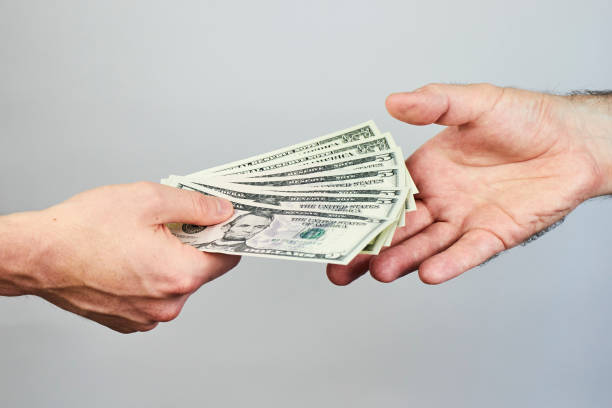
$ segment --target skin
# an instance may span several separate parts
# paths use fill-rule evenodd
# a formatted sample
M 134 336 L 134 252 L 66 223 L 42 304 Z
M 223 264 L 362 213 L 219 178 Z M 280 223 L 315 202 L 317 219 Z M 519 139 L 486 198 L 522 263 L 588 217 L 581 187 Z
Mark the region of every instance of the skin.
M 221 254 L 205 253 L 183 244 L 169 232 L 165 223 L 182 222 L 200 225 L 211 225 L 227 220 L 233 213 L 232 205 L 228 201 L 152 183 L 136 183 L 127 185 L 106 186 L 79 194 L 65 202 L 42 211 L 14 214 L 0 218 L 0 295 L 13 296 L 32 294 L 39 296 L 62 308 L 97 322 L 121 333 L 152 330 L 159 322 L 169 321 L 177 317 L 188 297 L 201 286 L 226 272 L 238 263 L 239 257 Z
M 359 256 L 346 266 L 327 265 L 328 278 L 337 285 L 347 285 L 369 270 L 373 278 L 383 282 L 391 282 L 417 269 L 422 281 L 429 284 L 445 282 L 482 263 L 496 254 L 520 244 L 533 235 L 558 222 L 581 203 L 589 198 L 612 193 L 612 96 L 557 96 L 483 84 L 471 85 L 453 85 L 431 84 L 413 92 L 391 94 L 385 103 L 390 114 L 401 121 L 415 125 L 439 124 L 447 127 L 408 158 L 406 164 L 421 194 L 417 195 L 417 211 L 406 214 L 406 226 L 396 232 L 392 245 L 377 256 Z

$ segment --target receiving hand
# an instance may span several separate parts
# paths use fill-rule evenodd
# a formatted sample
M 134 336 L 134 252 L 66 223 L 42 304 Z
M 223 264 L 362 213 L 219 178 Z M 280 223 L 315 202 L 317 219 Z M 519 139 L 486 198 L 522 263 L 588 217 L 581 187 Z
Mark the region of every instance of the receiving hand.
M 377 256 L 359 256 L 347 266 L 329 265 L 327 271 L 331 281 L 340 285 L 347 284 L 370 270 L 373 277 L 384 282 L 390 282 L 417 269 L 422 280 L 427 283 L 441 283 L 477 266 L 496 254 L 517 245 L 560 220 L 582 202 L 591 197 L 612 192 L 612 98 L 584 96 L 563 97 L 484 85 L 429 85 L 414 92 L 393 94 L 387 98 L 387 110 L 397 119 L 415 125 L 440 124 L 448 127 L 420 148 L 405 162 L 420 192 L 417 197 L 417 211 L 406 214 L 406 226 L 397 230 L 392 245 Z

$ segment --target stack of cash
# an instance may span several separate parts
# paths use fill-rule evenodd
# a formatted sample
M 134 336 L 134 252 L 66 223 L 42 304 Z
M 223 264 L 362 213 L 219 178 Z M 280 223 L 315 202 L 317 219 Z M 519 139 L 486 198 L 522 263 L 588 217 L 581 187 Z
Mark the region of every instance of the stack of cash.
M 167 185 L 225 198 L 232 202 L 235 210 L 234 216 L 226 222 L 212 226 L 202 226 L 187 224 L 170 224 L 170 229 L 180 240 L 203 251 L 340 264 L 348 264 L 358 253 L 377 254 L 383 246 L 389 246 L 396 228 L 404 225 L 404 212 L 416 210 L 414 196 L 418 191 L 405 165 L 402 152 L 389 133 L 380 134 L 374 122 L 370 121 L 350 128 L 277 150 L 183 176 L 170 176 L 160 182 Z

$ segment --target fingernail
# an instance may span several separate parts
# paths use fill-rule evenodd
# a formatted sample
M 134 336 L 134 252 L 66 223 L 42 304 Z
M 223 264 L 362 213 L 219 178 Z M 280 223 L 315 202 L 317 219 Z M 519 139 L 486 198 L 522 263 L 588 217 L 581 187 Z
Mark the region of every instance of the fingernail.
M 225 199 L 215 197 L 214 199 L 216 203 L 217 214 L 221 216 L 225 216 L 231 214 L 233 211 L 233 207 L 230 201 L 229 201 Z

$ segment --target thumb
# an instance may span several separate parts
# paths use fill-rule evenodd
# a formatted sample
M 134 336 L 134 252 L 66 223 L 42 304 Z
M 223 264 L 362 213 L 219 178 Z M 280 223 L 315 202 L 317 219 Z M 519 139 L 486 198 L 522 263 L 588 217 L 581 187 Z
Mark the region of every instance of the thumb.
M 153 205 L 152 214 L 156 224 L 162 224 L 174 222 L 180 222 L 201 225 L 211 225 L 219 223 L 229 218 L 233 213 L 233 207 L 230 201 L 219 197 L 207 196 L 198 192 L 183 190 L 169 186 L 154 184 L 155 194 L 156 199 Z
M 503 94 L 505 89 L 488 84 L 453 85 L 445 84 L 430 84 L 411 92 L 393 93 L 386 98 L 386 107 L 390 114 L 397 119 L 415 125 L 425 125 L 434 123 L 449 126 L 457 126 L 476 121 L 486 113 L 492 110 Z

